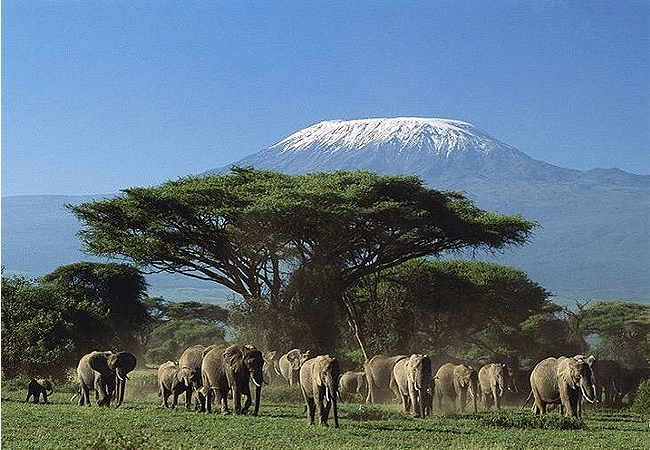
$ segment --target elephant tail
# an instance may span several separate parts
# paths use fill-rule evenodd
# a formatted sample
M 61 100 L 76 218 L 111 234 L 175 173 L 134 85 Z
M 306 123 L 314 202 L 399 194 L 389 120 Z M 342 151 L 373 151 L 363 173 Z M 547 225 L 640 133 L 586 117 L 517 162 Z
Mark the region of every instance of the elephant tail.
M 533 394 L 532 390 L 531 390 L 525 402 L 521 407 L 521 409 L 525 408 L 531 399 Z

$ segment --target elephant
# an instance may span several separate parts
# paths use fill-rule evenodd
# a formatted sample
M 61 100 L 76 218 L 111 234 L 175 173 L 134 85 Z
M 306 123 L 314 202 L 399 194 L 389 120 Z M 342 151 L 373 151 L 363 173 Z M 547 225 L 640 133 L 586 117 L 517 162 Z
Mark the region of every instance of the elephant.
M 366 379 L 368 384 L 368 393 L 366 399 L 366 403 L 374 403 L 372 404 L 382 403 L 390 400 L 390 392 L 394 393 L 396 397 L 399 395 L 393 376 L 393 367 L 398 361 L 408 357 L 405 355 L 397 355 L 390 357 L 381 354 L 374 356 L 364 364 L 364 371 L 366 375 Z
M 299 373 L 301 365 L 308 359 L 311 357 L 310 349 L 303 353 L 300 349 L 292 349 L 292 350 L 283 355 L 279 358 L 278 365 L 280 374 L 289 385 L 292 386 L 298 383 L 299 379 Z
M 264 351 L 263 354 L 264 363 L 263 368 L 264 379 L 270 384 L 277 384 L 281 383 L 284 379 L 280 373 L 279 362 L 281 356 L 278 351 Z
M 538 363 L 531 373 L 530 378 L 531 388 L 535 403 L 534 410 L 536 414 L 546 414 L 548 404 L 561 404 L 567 417 L 581 417 L 581 410 L 579 403 L 581 396 L 591 403 L 596 402 L 594 385 L 591 368 L 588 363 L 583 360 L 561 356 L 560 358 L 549 357 Z
M 80 384 L 80 396 L 79 405 L 90 405 L 89 393 L 91 389 L 96 391 L 97 402 L 98 406 L 109 406 L 112 397 L 115 392 L 118 407 L 123 403 L 127 375 L 136 367 L 137 359 L 133 354 L 126 352 L 114 353 L 110 351 L 93 351 L 80 359 L 77 369 L 77 377 Z
M 205 395 L 204 404 L 205 412 L 210 414 L 213 398 L 221 403 L 221 410 L 223 414 L 229 413 L 227 402 L 228 391 L 232 390 L 235 414 L 246 414 L 252 403 L 249 383 L 251 379 L 256 387 L 254 409 L 254 415 L 258 415 L 259 409 L 261 389 L 263 381 L 263 360 L 262 353 L 252 345 L 233 344 L 228 347 L 222 346 L 213 346 L 205 349 L 201 369 L 204 395 Z M 243 406 L 241 400 L 242 394 L 245 398 Z
M 162 404 L 164 408 L 170 408 L 168 401 L 169 396 L 173 395 L 171 409 L 175 408 L 180 394 L 187 393 L 192 383 L 192 371 L 187 367 L 180 367 L 177 362 L 168 361 L 159 366 L 157 373 L 158 384 L 159 390 L 159 394 L 162 398 Z
M 650 377 L 650 368 L 631 368 L 621 367 L 617 377 L 614 378 L 613 383 L 615 397 L 614 398 L 614 407 L 623 407 L 623 398 L 627 395 L 629 404 L 634 403 L 638 387 L 642 382 Z
M 604 406 L 610 408 L 614 406 L 616 397 L 615 381 L 620 375 L 622 367 L 616 360 L 596 359 L 593 363 L 592 370 L 595 381 L 596 395 L 596 399 Z
M 474 404 L 474 412 L 477 412 L 478 382 L 478 372 L 470 366 L 463 364 L 454 364 L 448 363 L 441 366 L 438 370 L 435 377 L 435 396 L 437 399 L 438 409 L 442 411 L 442 402 L 444 397 L 448 398 L 452 410 L 456 410 L 456 399 L 459 398 L 460 413 L 464 412 L 466 404 L 468 391 L 473 398 Z
M 178 364 L 181 369 L 187 368 L 190 372 L 190 382 L 185 391 L 185 404 L 187 410 L 191 409 L 191 404 L 194 393 L 198 392 L 202 385 L 201 366 L 203 357 L 203 353 L 206 347 L 202 345 L 198 344 L 189 347 L 182 353 L 179 359 Z M 204 405 L 203 401 L 197 402 L 197 408 L 203 410 Z
M 328 355 L 320 355 L 306 361 L 300 368 L 299 381 L 302 393 L 305 400 L 308 412 L 308 420 L 310 424 L 314 425 L 315 414 L 317 409 L 320 425 L 324 426 L 328 426 L 328 419 L 331 408 L 333 411 L 334 427 L 339 428 L 337 400 L 339 385 L 340 371 L 340 367 L 337 359 Z
M 501 409 L 501 399 L 504 395 L 504 391 L 513 391 L 514 381 L 507 365 L 502 363 L 489 363 L 481 367 L 478 373 L 478 377 L 480 390 L 484 403 L 486 409 L 489 409 L 493 402 L 497 409 Z
M 53 389 L 52 385 L 50 381 L 46 379 L 32 379 L 28 385 L 28 393 L 25 402 L 29 401 L 30 396 L 32 396 L 34 404 L 38 404 L 41 394 L 43 397 L 43 403 L 46 404 L 48 403 L 47 396 L 53 394 Z
M 409 357 L 401 359 L 394 364 L 393 369 L 393 377 L 403 404 L 404 412 L 407 413 L 412 409 L 412 413 L 414 417 L 425 417 L 432 394 L 433 377 L 431 370 L 431 361 L 428 355 L 418 354 L 414 354 Z
M 358 394 L 365 399 L 368 387 L 365 372 L 357 371 L 347 371 L 340 377 L 340 390 L 349 394 L 349 398 L 351 399 Z

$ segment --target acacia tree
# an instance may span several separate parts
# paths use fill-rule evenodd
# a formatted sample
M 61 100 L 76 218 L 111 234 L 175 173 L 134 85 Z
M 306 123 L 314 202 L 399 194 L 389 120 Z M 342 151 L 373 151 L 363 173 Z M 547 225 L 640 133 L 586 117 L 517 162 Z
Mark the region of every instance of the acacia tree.
M 532 282 L 524 272 L 511 267 L 477 261 L 454 260 L 450 261 L 415 259 L 383 272 L 378 276 L 365 279 L 358 292 L 359 298 L 364 299 L 359 308 L 362 323 L 367 331 L 368 346 L 374 352 L 390 350 L 396 353 L 411 353 L 427 349 L 435 350 L 450 346 L 458 349 L 464 346 L 472 346 L 484 352 L 508 352 L 517 351 L 522 355 L 520 324 L 532 315 L 542 313 L 548 304 L 549 293 L 536 283 Z
M 618 360 L 629 366 L 647 366 L 650 362 L 650 306 L 641 304 L 621 301 L 601 301 L 580 310 L 580 329 L 587 335 L 595 335 L 599 338 L 595 349 L 599 357 Z
M 323 173 L 294 176 L 275 172 L 235 167 L 227 174 L 182 178 L 156 187 L 127 189 L 116 198 L 69 207 L 85 225 L 79 234 L 87 250 L 96 255 L 126 258 L 153 271 L 173 272 L 220 283 L 242 296 L 246 308 L 265 306 L 269 320 L 275 323 L 274 314 L 282 315 L 308 299 L 305 293 L 314 291 L 308 275 L 318 272 L 324 298 L 317 300 L 341 305 L 365 354 L 364 342 L 352 297 L 345 294 L 362 278 L 411 259 L 469 247 L 496 250 L 526 242 L 535 224 L 518 216 L 505 216 L 482 211 L 460 193 L 438 191 L 424 187 L 420 178 L 409 176 L 382 176 L 364 171 Z M 266 343 L 272 346 L 278 341 L 271 339 Z

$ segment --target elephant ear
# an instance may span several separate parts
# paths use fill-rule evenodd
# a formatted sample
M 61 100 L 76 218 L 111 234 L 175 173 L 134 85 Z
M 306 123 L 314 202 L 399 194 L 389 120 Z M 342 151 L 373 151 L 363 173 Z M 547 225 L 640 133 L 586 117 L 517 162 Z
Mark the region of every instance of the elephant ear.
M 111 353 L 100 353 L 93 354 L 89 360 L 89 364 L 92 369 L 102 374 L 106 374 L 114 370 L 109 366 L 108 359 L 114 355 Z
M 238 345 L 232 345 L 225 350 L 223 354 L 224 359 L 228 365 L 232 368 L 233 371 L 237 372 L 241 370 L 243 365 L 243 361 L 244 355 L 242 346 Z
M 137 359 L 133 354 L 126 352 L 119 352 L 115 357 L 115 366 L 121 368 L 124 373 L 128 373 L 132 371 L 136 367 L 137 363 Z

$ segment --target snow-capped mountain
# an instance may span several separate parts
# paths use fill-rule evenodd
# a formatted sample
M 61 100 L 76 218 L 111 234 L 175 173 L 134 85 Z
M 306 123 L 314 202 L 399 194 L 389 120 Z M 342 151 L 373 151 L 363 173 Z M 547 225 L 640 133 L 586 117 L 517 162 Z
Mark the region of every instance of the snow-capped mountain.
M 565 180 L 576 176 L 580 171 L 560 168 L 531 158 L 519 150 L 492 137 L 469 123 L 456 120 L 407 117 L 398 118 L 324 121 L 296 132 L 268 148 L 241 160 L 235 164 L 294 173 L 303 173 L 317 171 L 365 169 L 381 173 L 400 174 L 416 174 L 424 178 L 438 178 L 446 184 L 462 176 L 491 173 L 493 176 L 533 180 Z

